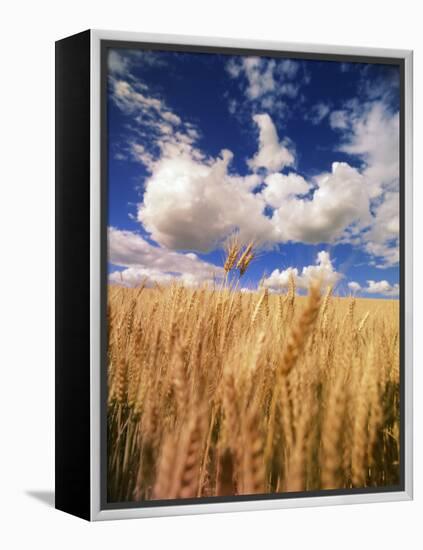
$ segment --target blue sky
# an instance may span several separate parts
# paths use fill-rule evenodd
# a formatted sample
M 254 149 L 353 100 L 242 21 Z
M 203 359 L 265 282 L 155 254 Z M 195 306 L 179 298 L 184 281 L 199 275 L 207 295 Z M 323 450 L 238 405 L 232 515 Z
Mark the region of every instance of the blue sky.
M 115 49 L 108 54 L 109 232 L 109 276 L 111 281 L 134 286 L 142 281 L 166 283 L 176 279 L 193 286 L 222 276 L 224 242 L 236 231 L 243 242 L 256 241 L 258 254 L 243 278 L 240 287 L 254 289 L 260 283 L 274 292 L 285 291 L 290 273 L 296 276 L 298 287 L 305 290 L 313 277 L 319 276 L 325 284 L 336 284 L 337 294 L 370 297 L 398 297 L 399 287 L 399 70 L 396 66 L 300 60 L 296 59 Z

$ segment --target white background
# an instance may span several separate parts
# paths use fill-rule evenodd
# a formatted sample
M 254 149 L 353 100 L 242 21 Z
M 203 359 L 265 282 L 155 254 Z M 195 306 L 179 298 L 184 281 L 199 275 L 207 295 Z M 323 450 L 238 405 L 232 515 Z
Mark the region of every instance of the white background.
M 423 548 L 422 399 L 421 348 L 422 291 L 418 284 L 422 273 L 422 229 L 421 152 L 423 147 L 421 122 L 423 90 L 421 20 L 417 1 L 325 0 L 304 1 L 152 0 L 119 0 L 19 1 L 1 3 L 0 160 L 0 315 L 1 325 L 0 366 L 0 545 L 4 548 L 142 548 L 313 548 L 374 549 Z M 415 295 L 415 501 L 411 502 L 143 520 L 90 524 L 57 511 L 32 495 L 37 494 L 48 500 L 54 485 L 54 148 L 54 40 L 88 28 L 99 28 L 151 32 L 414 49 L 415 53 Z

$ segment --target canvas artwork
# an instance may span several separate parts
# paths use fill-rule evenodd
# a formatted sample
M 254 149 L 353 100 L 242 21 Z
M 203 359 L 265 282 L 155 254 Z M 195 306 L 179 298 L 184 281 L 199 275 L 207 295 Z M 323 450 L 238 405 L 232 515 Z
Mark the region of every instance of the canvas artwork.
M 107 49 L 105 76 L 107 234 L 106 489 L 108 503 L 212 502 L 237 499 L 373 492 L 398 489 L 401 482 L 401 434 L 400 304 L 401 284 L 400 215 L 400 137 L 401 77 L 399 64 L 328 59 L 296 54 L 267 55 L 124 45 Z

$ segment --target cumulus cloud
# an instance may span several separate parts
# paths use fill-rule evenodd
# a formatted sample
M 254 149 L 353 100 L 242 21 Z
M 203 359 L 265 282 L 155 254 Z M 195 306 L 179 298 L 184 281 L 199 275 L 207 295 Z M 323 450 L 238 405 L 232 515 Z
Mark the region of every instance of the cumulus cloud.
M 379 100 L 360 106 L 354 100 L 344 105 L 344 109 L 328 113 L 329 107 L 322 103 L 314 106 L 315 121 L 329 116 L 329 123 L 339 131 L 341 140 L 339 150 L 361 161 L 363 166 L 356 168 L 345 162 L 334 162 L 331 171 L 307 181 L 301 174 L 282 172 L 296 164 L 294 145 L 287 137 L 280 139 L 272 118 L 265 112 L 253 115 L 253 120 L 258 128 L 258 151 L 246 162 L 251 172 L 242 176 L 229 172 L 232 152 L 223 150 L 219 159 L 208 157 L 197 147 L 200 134 L 197 128 L 174 112 L 161 97 L 153 95 L 144 83 L 124 77 L 127 61 L 117 54 L 108 59 L 113 70 L 110 78 L 111 96 L 115 104 L 130 120 L 126 154 L 132 159 L 143 164 L 150 173 L 138 211 L 137 217 L 154 241 L 169 249 L 210 250 L 218 246 L 236 229 L 244 239 L 268 245 L 285 242 L 324 243 L 348 242 L 362 247 L 372 258 L 373 265 L 380 267 L 396 265 L 399 260 L 399 138 L 398 113 L 393 113 Z M 250 97 L 272 103 L 280 92 L 281 77 L 287 85 L 298 76 L 299 64 L 289 60 L 278 61 L 259 58 L 232 59 L 227 67 L 232 77 L 246 75 Z
M 298 269 L 290 267 L 288 269 L 282 270 L 277 269 L 272 272 L 270 276 L 264 279 L 261 284 L 262 287 L 267 288 L 275 292 L 281 291 L 287 289 L 289 285 L 289 281 L 292 276 L 296 282 L 297 286 L 299 286 L 299 276 Z
M 253 118 L 259 127 L 259 145 L 257 154 L 247 162 L 254 172 L 242 177 L 227 171 L 233 154 L 225 149 L 220 159 L 206 158 L 192 143 L 197 137 L 195 128 L 190 128 L 191 135 L 174 131 L 170 140 L 163 134 L 160 140 L 161 156 L 156 160 L 147 149 L 137 143 L 133 144 L 132 154 L 151 168 L 151 177 L 146 181 L 143 201 L 138 208 L 138 219 L 156 242 L 171 249 L 211 250 L 237 228 L 244 238 L 268 244 L 286 242 L 325 243 L 348 242 L 361 245 L 375 260 L 375 265 L 382 266 L 394 265 L 398 260 L 398 193 L 386 190 L 379 198 L 372 198 L 372 189 L 365 168 L 362 172 L 346 163 L 333 163 L 331 172 L 323 174 L 309 182 L 297 173 L 284 174 L 280 172 L 296 160 L 286 141 L 281 143 L 272 120 L 268 114 L 258 114 Z M 268 174 L 263 180 L 258 172 L 263 167 Z M 252 192 L 259 183 L 264 183 L 261 192 Z M 264 214 L 269 207 L 273 209 L 271 218 Z M 351 134 L 350 143 L 356 139 Z
M 334 242 L 348 238 L 370 224 L 369 200 L 364 179 L 357 170 L 344 163 L 333 163 L 332 172 L 312 184 L 297 174 L 270 174 L 265 178 L 263 189 L 258 193 L 251 192 L 261 180 L 258 175 L 239 176 L 228 174 L 228 166 L 232 158 L 231 151 L 223 151 L 220 159 L 207 162 L 187 156 L 164 158 L 156 164 L 153 174 L 146 182 L 143 200 L 138 209 L 138 219 L 156 242 L 170 249 L 187 249 L 207 251 L 214 248 L 224 241 L 227 236 L 237 229 L 242 239 L 270 244 L 290 241 L 307 243 Z M 274 209 L 271 217 L 265 216 L 266 206 Z
M 252 117 L 259 128 L 259 150 L 253 158 L 248 160 L 248 164 L 251 169 L 255 170 L 260 168 L 264 168 L 270 172 L 276 172 L 295 163 L 295 159 L 292 147 L 287 139 L 280 142 L 278 136 L 276 129 L 270 116 L 267 113 L 263 114 L 257 114 Z
M 399 283 L 391 284 L 385 280 L 377 281 L 371 280 L 367 280 L 367 287 L 362 287 L 358 282 L 352 281 L 348 283 L 348 287 L 355 292 L 359 291 L 363 293 L 372 294 L 378 294 L 391 297 L 395 297 L 399 295 Z
M 342 276 L 340 273 L 336 272 L 332 264 L 329 252 L 325 251 L 321 251 L 317 254 L 316 265 L 311 265 L 303 268 L 301 277 L 303 280 L 303 284 L 307 284 L 307 286 L 313 281 L 318 281 L 325 285 L 334 285 Z
M 354 168 L 345 163 L 333 163 L 331 173 L 320 179 L 314 192 L 310 199 L 294 197 L 286 198 L 281 206 L 274 212 L 272 220 L 277 233 L 277 239 L 281 242 L 290 240 L 310 243 L 329 242 L 334 242 L 342 237 L 346 229 L 354 223 L 359 227 L 364 227 L 370 222 L 369 201 L 366 184 L 362 175 Z
M 265 189 L 262 191 L 262 195 L 267 205 L 268 205 L 274 208 L 280 208 L 289 199 L 297 195 L 307 194 L 311 188 L 311 185 L 300 175 L 293 173 L 287 175 L 279 173 L 274 173 L 267 176 L 264 181 L 266 185 Z
M 262 286 L 276 292 L 281 291 L 288 288 L 290 277 L 294 277 L 295 282 L 298 288 L 306 289 L 314 282 L 318 282 L 324 287 L 333 286 L 341 279 L 342 275 L 336 271 L 332 263 L 329 252 L 325 251 L 321 251 L 317 254 L 316 263 L 313 265 L 305 266 L 300 273 L 297 268 L 290 267 L 284 270 L 275 269 L 270 276 L 262 281 Z
M 176 279 L 190 285 L 221 278 L 223 274 L 222 268 L 201 260 L 196 254 L 177 252 L 154 246 L 149 243 L 139 234 L 129 231 L 124 231 L 111 227 L 108 232 L 108 260 L 112 265 L 128 268 L 123 271 L 117 271 L 111 274 L 109 278 L 112 282 L 134 286 L 145 280 L 147 285 L 155 281 L 160 283 L 169 282 Z
M 273 230 L 270 220 L 264 215 L 265 203 L 261 195 L 249 192 L 260 180 L 255 176 L 240 177 L 228 175 L 228 165 L 233 157 L 231 151 L 223 150 L 220 158 L 209 163 L 195 159 L 187 155 L 164 158 L 157 164 L 151 177 L 147 180 L 142 204 L 139 205 L 138 218 L 155 241 L 161 245 L 171 249 L 210 250 L 220 243 L 238 227 L 241 239 L 246 240 L 266 241 Z
M 343 131 L 343 142 L 340 146 L 340 150 L 362 160 L 364 165 L 361 171 L 367 186 L 373 218 L 369 231 L 362 235 L 363 246 L 368 253 L 378 260 L 374 263 L 379 267 L 387 267 L 398 264 L 399 258 L 399 113 L 391 111 L 383 101 L 377 100 L 360 106 L 355 102 L 350 102 L 344 114 L 346 130 Z

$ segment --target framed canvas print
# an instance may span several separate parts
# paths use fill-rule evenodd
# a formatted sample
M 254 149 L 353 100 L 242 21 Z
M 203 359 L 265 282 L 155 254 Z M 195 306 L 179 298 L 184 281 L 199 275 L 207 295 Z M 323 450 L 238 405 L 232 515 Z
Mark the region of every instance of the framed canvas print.
M 89 520 L 110 519 L 411 499 L 412 491 L 412 52 L 404 51 L 128 33 L 90 30 L 56 42 L 56 507 Z

